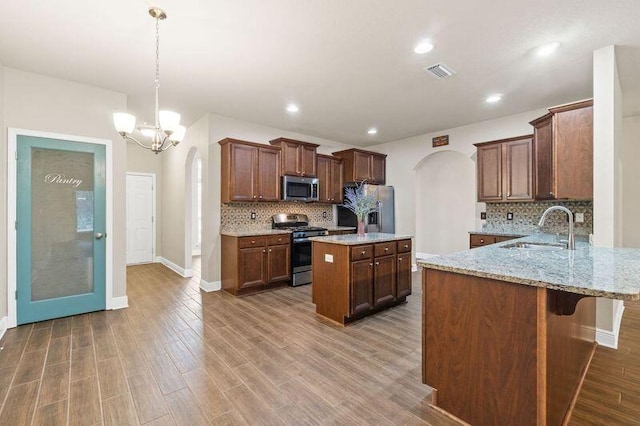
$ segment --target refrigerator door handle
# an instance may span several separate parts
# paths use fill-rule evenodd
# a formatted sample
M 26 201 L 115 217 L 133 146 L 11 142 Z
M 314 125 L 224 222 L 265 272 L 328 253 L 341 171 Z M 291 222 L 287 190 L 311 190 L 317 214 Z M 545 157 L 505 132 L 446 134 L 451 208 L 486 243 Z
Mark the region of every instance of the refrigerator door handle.
M 383 223 L 382 219 L 383 203 L 380 201 L 378 201 L 377 204 L 378 211 L 377 218 L 377 231 L 379 234 L 382 230 L 382 223 Z

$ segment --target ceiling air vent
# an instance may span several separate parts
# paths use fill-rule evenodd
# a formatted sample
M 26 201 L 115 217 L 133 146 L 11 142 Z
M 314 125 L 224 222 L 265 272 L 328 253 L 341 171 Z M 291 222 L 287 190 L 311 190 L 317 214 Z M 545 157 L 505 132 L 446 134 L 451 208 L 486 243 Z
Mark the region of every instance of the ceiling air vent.
M 449 67 L 443 63 L 439 63 L 434 65 L 424 68 L 424 70 L 430 73 L 436 78 L 441 79 L 446 79 L 457 73 Z

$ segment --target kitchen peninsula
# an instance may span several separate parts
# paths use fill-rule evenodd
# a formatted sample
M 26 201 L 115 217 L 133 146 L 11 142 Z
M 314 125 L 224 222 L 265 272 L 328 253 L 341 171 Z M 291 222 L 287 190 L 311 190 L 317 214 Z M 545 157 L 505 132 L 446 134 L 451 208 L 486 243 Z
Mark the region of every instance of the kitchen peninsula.
M 367 233 L 363 237 L 355 234 L 318 237 L 309 238 L 313 244 L 313 289 L 312 298 L 316 306 L 316 313 L 337 323 L 344 324 L 406 301 L 406 297 L 411 294 L 411 237 L 384 233 Z
M 596 247 L 578 242 L 575 250 L 562 249 L 554 245 L 556 236 L 537 234 L 518 239 L 419 261 L 422 267 L 423 303 L 423 382 L 434 388 L 434 404 L 467 422 L 476 425 L 505 424 L 532 425 L 560 425 L 567 421 L 595 349 L 595 297 L 632 300 L 640 298 L 640 250 Z

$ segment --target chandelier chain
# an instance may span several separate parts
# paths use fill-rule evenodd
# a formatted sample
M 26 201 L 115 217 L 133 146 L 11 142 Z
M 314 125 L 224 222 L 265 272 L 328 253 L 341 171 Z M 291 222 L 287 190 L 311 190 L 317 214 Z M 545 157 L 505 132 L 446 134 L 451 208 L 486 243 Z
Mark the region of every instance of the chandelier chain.
M 156 18 L 156 74 L 155 79 L 156 87 L 159 87 L 160 70 L 159 67 L 159 18 Z

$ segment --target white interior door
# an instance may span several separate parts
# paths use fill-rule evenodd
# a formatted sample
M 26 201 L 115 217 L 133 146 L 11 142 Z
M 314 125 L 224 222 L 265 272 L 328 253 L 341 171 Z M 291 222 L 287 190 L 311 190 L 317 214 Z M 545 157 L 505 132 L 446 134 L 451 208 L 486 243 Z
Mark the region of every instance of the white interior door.
M 139 174 L 127 173 L 126 182 L 126 187 L 127 201 L 126 205 L 127 235 L 127 264 L 136 264 L 153 262 L 154 252 L 154 223 L 155 209 L 154 184 L 155 176 L 150 174 Z

